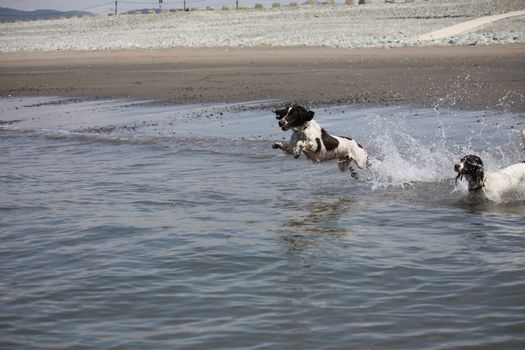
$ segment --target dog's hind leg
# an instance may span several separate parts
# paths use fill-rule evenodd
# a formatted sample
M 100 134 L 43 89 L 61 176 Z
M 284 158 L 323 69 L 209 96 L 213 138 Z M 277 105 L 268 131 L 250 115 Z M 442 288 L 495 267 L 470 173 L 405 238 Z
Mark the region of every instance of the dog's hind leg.
M 358 177 L 358 175 L 355 169 L 352 167 L 350 165 L 353 160 L 353 159 L 350 155 L 346 155 L 346 156 L 340 159 L 338 163 L 339 169 L 344 172 L 345 171 L 350 170 L 351 176 L 352 178 L 357 179 Z
M 340 170 L 343 171 L 350 170 L 351 176 L 352 178 L 357 179 L 358 179 L 358 174 L 356 170 L 352 167 L 350 167 L 350 165 L 353 160 L 353 158 L 348 155 L 347 155 L 339 159 L 338 165 Z
M 345 156 L 339 159 L 338 164 L 340 171 L 345 172 L 349 167 L 352 160 L 352 158 L 348 155 Z

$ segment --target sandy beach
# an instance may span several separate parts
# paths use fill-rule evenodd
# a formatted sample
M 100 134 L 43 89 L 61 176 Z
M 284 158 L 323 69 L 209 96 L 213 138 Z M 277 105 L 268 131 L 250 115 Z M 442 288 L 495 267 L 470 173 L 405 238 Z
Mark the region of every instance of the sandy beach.
M 351 6 L 302 6 L 297 9 L 290 8 L 235 11 L 193 11 L 170 14 L 102 16 L 56 20 L 0 24 L 0 96 L 73 96 L 77 97 L 147 99 L 179 104 L 252 101 L 257 100 L 298 101 L 313 105 L 353 104 L 402 105 L 525 111 L 525 19 L 522 2 L 517 0 L 443 1 L 433 0 L 394 4 Z M 421 39 L 424 35 L 466 23 L 512 13 L 519 14 L 435 39 Z
M 291 48 L 183 48 L 160 50 L 86 51 L 32 53 L 0 53 L 0 95 L 5 96 L 69 96 L 108 99 L 115 98 L 148 99 L 180 104 L 193 103 L 234 102 L 273 99 L 280 101 L 299 101 L 314 105 L 348 104 L 405 105 L 525 111 L 525 45 L 507 45 L 372 49 Z

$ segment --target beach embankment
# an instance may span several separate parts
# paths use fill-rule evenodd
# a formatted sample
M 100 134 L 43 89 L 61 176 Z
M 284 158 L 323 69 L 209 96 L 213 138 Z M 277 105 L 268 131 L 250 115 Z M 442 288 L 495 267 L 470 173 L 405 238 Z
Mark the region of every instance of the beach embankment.
M 480 27 L 466 33 L 428 40 L 420 40 L 421 36 L 443 28 L 483 17 L 525 9 L 524 1 L 510 0 L 458 0 L 417 0 L 407 3 L 372 5 L 354 5 L 282 7 L 265 9 L 170 12 L 159 14 L 137 15 L 99 16 L 55 20 L 0 24 L 0 48 L 2 52 L 76 50 L 162 49 L 184 47 L 303 47 L 361 48 L 451 45 L 480 45 L 525 43 L 525 20 L 523 16 L 503 19 L 491 25 Z

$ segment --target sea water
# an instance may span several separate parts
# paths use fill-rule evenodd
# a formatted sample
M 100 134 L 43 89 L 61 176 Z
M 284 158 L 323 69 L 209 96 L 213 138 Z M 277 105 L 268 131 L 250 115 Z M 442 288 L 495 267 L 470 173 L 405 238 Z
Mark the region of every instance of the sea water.
M 317 119 L 330 133 L 355 137 L 370 152 L 371 168 L 359 171 L 359 180 L 339 171 L 335 162 L 315 164 L 303 158 L 296 159 L 270 147 L 274 141 L 286 140 L 290 135 L 279 130 L 271 110 L 274 101 L 237 104 L 175 106 L 133 101 L 102 101 L 56 98 L 3 98 L 0 103 L 0 347 L 7 349 L 374 349 L 523 349 L 525 342 L 525 200 L 517 198 L 498 203 L 468 200 L 465 183 L 455 184 L 453 166 L 464 154 L 478 153 L 491 171 L 522 160 L 518 129 L 525 128 L 525 116 L 497 111 L 467 111 L 399 107 L 371 108 L 348 106 L 314 108 Z

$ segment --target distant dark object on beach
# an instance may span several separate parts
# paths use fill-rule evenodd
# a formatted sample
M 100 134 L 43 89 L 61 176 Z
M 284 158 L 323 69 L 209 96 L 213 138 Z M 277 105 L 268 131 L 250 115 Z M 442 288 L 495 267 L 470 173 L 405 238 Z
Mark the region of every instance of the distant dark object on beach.
M 81 11 L 71 11 L 65 12 L 53 10 L 46 9 L 31 11 L 25 11 L 8 8 L 0 7 L 0 22 L 13 22 L 23 20 L 33 20 L 54 19 L 74 17 L 85 16 L 93 16 L 93 14 L 89 12 Z
M 168 9 L 148 8 L 144 8 L 142 9 L 135 9 L 120 13 L 121 14 L 129 14 L 127 15 L 136 14 L 153 14 L 170 13 L 174 13 L 178 11 L 183 11 L 183 9 L 182 8 L 178 9 Z M 187 12 L 190 9 L 186 9 Z

